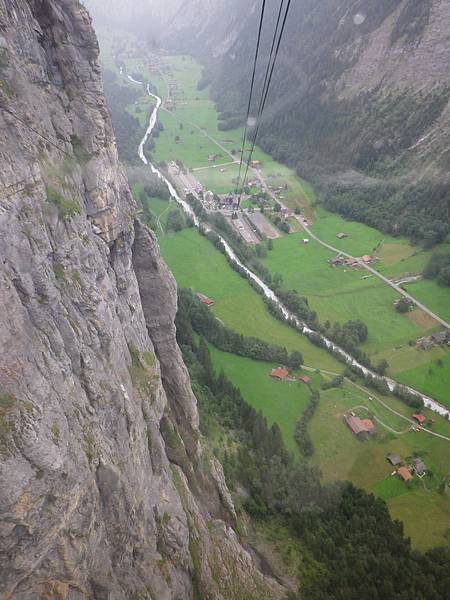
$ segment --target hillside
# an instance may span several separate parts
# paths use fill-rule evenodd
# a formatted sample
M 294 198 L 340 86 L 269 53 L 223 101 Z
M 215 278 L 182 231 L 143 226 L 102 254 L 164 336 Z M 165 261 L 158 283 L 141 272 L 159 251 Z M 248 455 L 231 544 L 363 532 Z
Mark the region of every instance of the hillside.
M 450 76 L 447 67 L 450 55 L 445 24 L 450 18 L 450 2 L 434 0 L 416 1 L 386 0 L 379 2 L 344 0 L 328 0 L 319 3 L 303 0 L 292 5 L 259 137 L 259 144 L 277 159 L 296 167 L 300 174 L 311 179 L 321 187 L 323 201 L 328 208 L 391 233 L 401 233 L 430 244 L 441 241 L 448 232 L 450 196 L 450 181 L 448 177 L 450 129 Z M 212 93 L 222 114 L 222 129 L 233 128 L 244 121 L 251 73 L 251 60 L 239 60 L 243 56 L 253 56 L 259 14 L 242 6 L 236 40 L 227 35 L 225 52 L 213 60 L 203 53 L 203 62 L 207 65 L 205 83 L 212 82 Z M 269 2 L 258 73 L 257 83 L 261 84 L 275 18 L 276 2 Z M 221 46 L 217 38 L 210 46 L 210 56 Z M 235 11 L 227 23 L 237 19 Z

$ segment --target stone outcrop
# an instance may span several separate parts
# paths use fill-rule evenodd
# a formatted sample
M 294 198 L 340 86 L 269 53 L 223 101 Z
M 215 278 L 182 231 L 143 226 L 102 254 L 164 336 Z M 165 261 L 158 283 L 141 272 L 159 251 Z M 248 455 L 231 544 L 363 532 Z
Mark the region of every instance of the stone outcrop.
M 201 446 L 195 397 L 175 339 L 176 286 L 161 257 L 153 235 L 136 221 L 136 208 L 120 166 L 100 78 L 97 43 L 87 11 L 77 0 L 0 0 L 0 347 L 0 598 L 19 600 L 43 598 L 117 600 L 125 599 L 254 598 L 282 598 L 284 589 L 258 572 L 235 532 L 236 514 L 220 466 Z

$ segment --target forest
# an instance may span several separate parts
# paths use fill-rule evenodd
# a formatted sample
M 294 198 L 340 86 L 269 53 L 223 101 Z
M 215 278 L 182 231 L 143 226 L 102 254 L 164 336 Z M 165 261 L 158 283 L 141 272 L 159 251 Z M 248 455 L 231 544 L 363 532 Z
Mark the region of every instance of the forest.
M 218 450 L 230 489 L 243 488 L 248 494 L 243 501 L 243 509 L 256 521 L 263 521 L 278 517 L 294 539 L 302 556 L 298 574 L 300 585 L 298 592 L 290 594 L 290 600 L 370 600 L 441 600 L 446 597 L 450 583 L 450 548 L 436 548 L 424 554 L 412 549 L 409 539 L 404 537 L 402 523 L 391 520 L 385 502 L 344 482 L 327 486 L 321 485 L 319 472 L 304 458 L 296 461 L 285 448 L 279 428 L 276 423 L 269 427 L 263 416 L 248 405 L 238 389 L 229 381 L 223 372 L 216 374 L 199 323 L 195 299 L 189 300 L 189 292 L 182 291 L 176 320 L 178 341 L 191 377 L 199 408 L 201 430 L 206 437 L 218 426 L 233 439 L 233 443 Z M 318 395 L 312 395 L 310 404 L 298 426 L 296 436 L 304 457 L 311 455 L 314 451 L 307 439 L 307 422 L 320 399 Z

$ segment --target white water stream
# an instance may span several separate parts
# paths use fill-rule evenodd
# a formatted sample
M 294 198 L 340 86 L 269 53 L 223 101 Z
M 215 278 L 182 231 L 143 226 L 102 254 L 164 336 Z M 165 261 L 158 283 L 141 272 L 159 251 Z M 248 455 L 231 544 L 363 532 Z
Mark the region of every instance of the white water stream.
M 161 98 L 151 92 L 149 84 L 147 84 L 147 94 L 156 100 L 156 105 L 151 114 L 148 127 L 138 149 L 140 159 L 145 165 L 149 166 L 153 173 L 166 184 L 171 195 L 183 209 L 193 220 L 196 226 L 200 227 L 200 222 L 189 204 L 181 198 L 171 183 L 145 156 L 144 147 L 156 124 L 158 112 L 162 102 Z M 219 235 L 221 241 L 228 257 L 242 269 L 246 272 L 249 277 L 260 287 L 266 297 L 275 303 L 283 313 L 284 317 L 294 323 L 305 334 L 317 333 L 312 330 L 303 323 L 283 305 L 274 292 L 254 273 L 241 263 L 228 243 Z M 371 375 L 376 378 L 385 380 L 390 390 L 393 391 L 397 383 L 386 377 L 382 378 L 362 365 L 347 353 L 324 336 L 319 334 L 326 346 L 342 356 L 347 363 L 357 367 L 366 375 Z M 446 418 L 450 416 L 450 411 L 434 400 L 407 386 L 403 386 L 411 392 L 421 397 L 426 407 Z M 139 86 L 144 84 L 134 79 L 128 74 L 128 79 Z M 207 232 L 211 230 L 202 223 L 202 228 Z

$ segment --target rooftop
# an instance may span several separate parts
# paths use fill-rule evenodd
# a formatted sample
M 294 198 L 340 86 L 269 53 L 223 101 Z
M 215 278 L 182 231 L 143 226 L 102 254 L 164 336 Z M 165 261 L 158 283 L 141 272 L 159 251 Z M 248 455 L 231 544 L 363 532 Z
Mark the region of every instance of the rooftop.
M 273 369 L 271 372 L 271 377 L 282 380 L 287 378 L 289 374 L 288 370 L 282 367 L 278 367 L 280 368 Z

